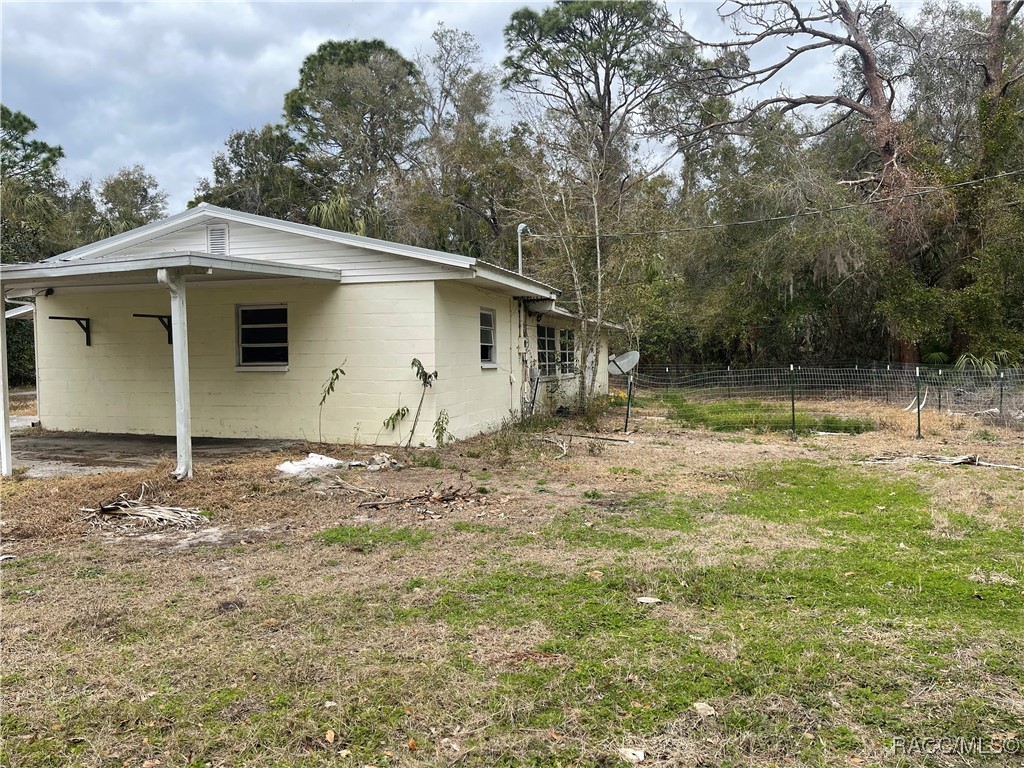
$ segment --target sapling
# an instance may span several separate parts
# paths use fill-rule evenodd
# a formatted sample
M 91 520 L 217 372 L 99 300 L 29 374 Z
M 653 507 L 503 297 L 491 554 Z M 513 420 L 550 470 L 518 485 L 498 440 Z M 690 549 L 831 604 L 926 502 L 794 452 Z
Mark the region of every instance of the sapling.
M 411 366 L 415 371 L 417 377 L 421 384 L 422 388 L 421 397 L 415 415 L 413 424 L 406 444 L 406 448 L 410 448 L 421 411 L 427 389 L 431 387 L 438 377 L 437 371 L 428 373 L 420 360 L 414 357 L 411 362 Z

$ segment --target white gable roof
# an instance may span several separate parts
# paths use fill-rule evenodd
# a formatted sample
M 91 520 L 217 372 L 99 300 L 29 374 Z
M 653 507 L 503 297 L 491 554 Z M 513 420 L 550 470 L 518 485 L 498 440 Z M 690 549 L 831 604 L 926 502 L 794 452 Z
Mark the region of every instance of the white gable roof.
M 365 237 L 233 210 L 203 203 L 196 207 L 164 219 L 56 256 L 45 261 L 54 265 L 81 262 L 101 262 L 107 258 L 129 255 L 134 249 L 168 251 L 152 241 L 170 238 L 182 231 L 225 222 L 264 231 L 269 235 L 274 232 L 321 243 L 318 249 L 330 244 L 362 253 L 385 255 L 415 262 L 423 267 L 433 267 L 443 271 L 453 270 L 465 274 L 467 279 L 473 279 L 516 295 L 534 297 L 555 298 L 559 292 L 549 285 L 470 257 Z M 329 257 L 321 265 L 345 269 L 345 265 L 332 263 Z M 307 266 L 319 266 L 311 254 L 304 262 Z M 232 258 L 230 254 L 221 258 Z

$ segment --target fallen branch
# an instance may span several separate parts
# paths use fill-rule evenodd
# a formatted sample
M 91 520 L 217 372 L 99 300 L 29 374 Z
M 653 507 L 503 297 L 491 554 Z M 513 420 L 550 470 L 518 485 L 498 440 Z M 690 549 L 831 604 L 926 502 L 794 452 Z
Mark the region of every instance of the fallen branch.
M 441 490 L 427 491 L 407 497 L 391 499 L 384 498 L 360 503 L 357 507 L 378 509 L 391 506 L 420 502 L 439 503 L 446 503 L 459 502 L 476 495 L 476 490 L 471 486 L 459 488 L 450 486 Z
M 379 489 L 368 489 L 360 487 L 346 481 L 340 477 L 335 476 L 335 482 L 327 487 L 329 489 L 345 490 L 351 493 L 357 493 L 369 496 L 374 496 L 381 500 L 387 499 L 387 492 Z
M 598 440 L 623 443 L 631 443 L 634 441 L 628 439 L 591 435 L 587 435 L 572 433 L 558 433 L 568 437 L 577 437 L 585 439 Z
M 563 452 L 555 459 L 560 459 L 566 456 L 571 445 L 571 435 L 569 441 L 565 443 L 556 439 L 547 437 L 539 439 L 541 442 L 550 443 L 555 445 Z
M 1010 469 L 1024 472 L 1024 466 L 992 463 L 981 460 L 979 455 L 940 456 L 916 454 L 911 456 L 905 456 L 883 455 L 864 460 L 860 463 L 874 464 L 891 463 L 901 460 L 915 460 L 932 462 L 950 466 L 965 465 L 992 468 Z

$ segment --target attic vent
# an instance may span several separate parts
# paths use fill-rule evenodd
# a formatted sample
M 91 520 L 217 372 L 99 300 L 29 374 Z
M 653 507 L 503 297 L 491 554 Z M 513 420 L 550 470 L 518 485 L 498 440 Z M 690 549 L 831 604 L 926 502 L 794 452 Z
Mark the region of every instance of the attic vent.
M 228 254 L 228 228 L 227 224 L 216 224 L 207 226 L 207 252 L 212 255 L 224 256 Z

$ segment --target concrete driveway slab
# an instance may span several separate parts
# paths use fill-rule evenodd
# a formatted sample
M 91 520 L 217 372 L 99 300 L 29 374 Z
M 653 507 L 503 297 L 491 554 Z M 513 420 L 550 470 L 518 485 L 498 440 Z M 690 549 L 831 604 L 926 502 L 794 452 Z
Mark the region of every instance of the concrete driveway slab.
M 135 469 L 156 464 L 164 458 L 174 459 L 176 446 L 174 436 L 130 435 L 87 433 L 44 432 L 12 435 L 12 450 L 15 469 L 22 468 L 26 477 L 56 477 L 90 475 L 114 470 Z M 293 440 L 275 440 L 195 438 L 193 442 L 193 458 L 196 463 L 206 463 L 241 454 L 285 449 L 300 444 Z

